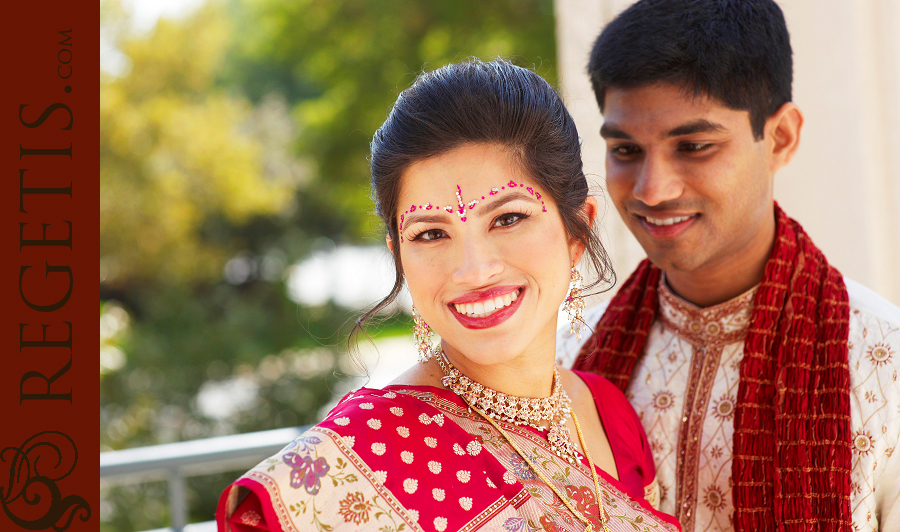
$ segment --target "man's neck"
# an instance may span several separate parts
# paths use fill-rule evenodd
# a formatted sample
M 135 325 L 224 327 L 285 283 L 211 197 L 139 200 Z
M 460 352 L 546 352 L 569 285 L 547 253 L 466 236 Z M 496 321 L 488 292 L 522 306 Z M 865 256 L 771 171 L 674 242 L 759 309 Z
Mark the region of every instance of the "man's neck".
M 713 306 L 726 302 L 743 294 L 758 284 L 762 279 L 765 262 L 757 274 L 745 277 L 747 280 L 741 283 L 735 283 L 733 279 L 719 280 L 712 278 L 695 279 L 688 276 L 683 278 L 677 275 L 678 272 L 666 273 L 666 283 L 673 293 L 685 300 L 702 308 Z
M 681 298 L 700 307 L 707 307 L 720 304 L 739 296 L 760 283 L 764 275 L 766 265 L 775 241 L 775 228 L 773 223 L 771 230 L 761 235 L 755 245 L 748 246 L 746 253 L 734 253 L 715 263 L 690 271 L 666 271 L 666 282 L 670 289 Z

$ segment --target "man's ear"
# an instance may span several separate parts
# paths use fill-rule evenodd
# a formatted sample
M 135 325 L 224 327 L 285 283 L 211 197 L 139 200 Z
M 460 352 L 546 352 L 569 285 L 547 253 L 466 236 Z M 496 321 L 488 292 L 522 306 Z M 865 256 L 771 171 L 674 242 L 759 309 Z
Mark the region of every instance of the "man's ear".
M 786 102 L 766 121 L 765 127 L 764 138 L 769 159 L 770 172 L 774 173 L 789 163 L 798 149 L 800 140 L 800 134 L 804 120 L 802 113 L 794 103 Z
M 597 200 L 589 194 L 582 209 L 581 215 L 585 217 L 589 228 L 592 228 L 599 211 Z M 577 239 L 572 239 L 569 245 L 571 263 L 578 264 L 585 249 L 585 245 Z

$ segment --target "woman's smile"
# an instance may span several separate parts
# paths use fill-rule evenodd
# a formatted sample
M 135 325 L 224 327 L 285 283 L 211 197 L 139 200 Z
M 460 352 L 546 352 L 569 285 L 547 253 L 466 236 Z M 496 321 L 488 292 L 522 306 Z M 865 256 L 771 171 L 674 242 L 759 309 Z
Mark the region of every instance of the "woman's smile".
M 451 302 L 456 311 L 471 317 L 484 317 L 490 315 L 496 311 L 508 306 L 516 299 L 521 291 L 521 287 L 495 287 L 494 289 L 478 292 L 474 292 L 461 297 Z
M 485 329 L 501 324 L 511 317 L 519 308 L 523 299 L 524 287 L 520 287 L 502 295 L 492 296 L 471 302 L 451 303 L 449 307 L 455 318 L 465 327 L 471 329 Z M 498 287 L 484 292 L 495 292 L 509 287 Z

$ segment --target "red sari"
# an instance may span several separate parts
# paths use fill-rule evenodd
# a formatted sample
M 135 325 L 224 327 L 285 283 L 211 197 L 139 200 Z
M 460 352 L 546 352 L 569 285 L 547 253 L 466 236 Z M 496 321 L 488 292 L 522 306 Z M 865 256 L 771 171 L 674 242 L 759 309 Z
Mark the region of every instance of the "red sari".
M 548 531 L 583 530 L 583 526 L 499 433 L 451 391 L 427 386 L 389 386 L 381 390 L 363 388 L 344 397 L 325 420 L 246 473 L 223 492 L 217 513 L 218 530 L 231 532 L 316 530 L 447 531 L 490 529 L 508 531 Z M 616 480 L 599 469 L 601 502 L 610 516 L 609 529 L 678 531 L 677 521 L 654 510 L 644 497 L 656 493 L 655 471 L 648 442 L 636 414 L 620 391 L 602 376 L 578 373 L 591 390 L 612 449 L 620 479 Z M 599 530 L 599 507 L 586 461 L 569 465 L 550 451 L 544 432 L 500 422 L 511 438 Z

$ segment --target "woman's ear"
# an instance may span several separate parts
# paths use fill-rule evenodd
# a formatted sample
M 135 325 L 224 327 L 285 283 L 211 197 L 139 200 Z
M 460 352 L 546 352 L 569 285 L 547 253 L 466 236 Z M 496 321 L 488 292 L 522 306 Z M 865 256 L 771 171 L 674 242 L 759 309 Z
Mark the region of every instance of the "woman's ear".
M 598 203 L 595 197 L 588 195 L 582 208 L 581 214 L 584 218 L 589 228 L 592 228 L 599 211 Z M 572 264 L 577 265 L 580 261 L 581 257 L 585 250 L 585 244 L 576 238 L 572 238 L 569 245 L 570 253 L 570 257 Z
M 393 252 L 393 242 L 389 234 L 385 236 L 387 246 L 391 252 L 392 254 Z
M 596 220 L 599 210 L 598 202 L 595 197 L 589 195 L 586 199 L 584 209 L 584 214 L 587 218 L 588 223 L 589 227 L 592 227 Z

